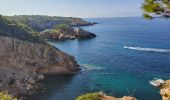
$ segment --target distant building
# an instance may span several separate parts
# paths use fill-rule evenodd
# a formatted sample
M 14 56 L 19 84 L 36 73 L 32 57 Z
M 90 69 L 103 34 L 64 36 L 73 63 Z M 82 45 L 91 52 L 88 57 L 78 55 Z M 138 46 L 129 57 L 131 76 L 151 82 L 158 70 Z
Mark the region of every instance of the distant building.
M 79 30 L 81 30 L 77 27 L 75 27 L 74 30 L 77 34 L 79 34 Z

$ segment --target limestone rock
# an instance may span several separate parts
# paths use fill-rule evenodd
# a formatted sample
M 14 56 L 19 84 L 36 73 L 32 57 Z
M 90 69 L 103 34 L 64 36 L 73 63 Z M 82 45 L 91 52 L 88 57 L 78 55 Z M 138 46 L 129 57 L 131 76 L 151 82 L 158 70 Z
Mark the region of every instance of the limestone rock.
M 163 86 L 161 88 L 160 93 L 162 97 L 162 100 L 169 100 L 170 96 L 170 80 L 167 80 Z

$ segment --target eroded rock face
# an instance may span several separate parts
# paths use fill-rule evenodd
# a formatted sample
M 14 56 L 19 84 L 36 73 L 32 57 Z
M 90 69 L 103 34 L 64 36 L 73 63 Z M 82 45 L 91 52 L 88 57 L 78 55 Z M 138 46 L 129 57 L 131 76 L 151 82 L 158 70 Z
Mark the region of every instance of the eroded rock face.
M 162 100 L 169 100 L 170 98 L 170 80 L 166 80 L 168 81 L 165 81 L 165 85 L 164 83 L 161 88 L 160 93 L 162 97 Z
M 67 74 L 72 74 L 79 70 L 79 66 L 75 60 L 75 58 L 67 54 L 66 54 L 52 46 L 45 44 L 41 44 L 28 42 L 9 37 L 2 37 L 1 35 L 0 40 L 0 90 L 7 91 L 12 94 L 29 94 L 33 93 L 40 88 L 41 85 L 39 85 L 38 81 L 44 79 L 44 75 L 48 75 Z

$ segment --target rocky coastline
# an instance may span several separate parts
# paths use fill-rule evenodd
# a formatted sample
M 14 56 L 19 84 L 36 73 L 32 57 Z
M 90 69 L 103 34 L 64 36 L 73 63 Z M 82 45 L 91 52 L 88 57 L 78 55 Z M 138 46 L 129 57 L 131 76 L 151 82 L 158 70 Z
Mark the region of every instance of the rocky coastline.
M 47 74 L 48 75 L 70 75 L 74 74 L 80 70 L 79 65 L 76 61 L 74 57 L 65 53 L 58 49 L 48 44 L 43 40 L 39 38 L 36 34 L 30 32 L 21 27 L 17 24 L 8 20 L 1 16 L 0 17 L 0 69 L 0 92 L 7 92 L 12 95 L 15 96 L 20 96 L 22 95 L 27 96 L 36 93 L 40 90 L 44 89 L 44 88 L 43 84 L 39 81 L 45 80 Z
M 80 69 L 79 65 L 74 57 L 63 52 L 57 48 L 46 43 L 45 39 L 59 40 L 78 39 L 88 39 L 95 38 L 96 35 L 81 28 L 78 26 L 87 26 L 96 24 L 98 23 L 93 23 L 87 22 L 77 18 L 63 18 L 68 21 L 64 24 L 59 23 L 60 26 L 54 27 L 58 22 L 58 18 L 54 22 L 50 21 L 47 23 L 38 23 L 33 21 L 35 20 L 27 21 L 30 23 L 25 23 L 23 26 L 18 24 L 17 22 L 8 20 L 0 15 L 0 92 L 8 92 L 10 95 L 21 98 L 19 97 L 28 96 L 40 92 L 44 92 L 45 88 L 44 84 L 41 83 L 41 81 L 46 80 L 46 76 L 65 75 L 73 75 L 79 71 Z M 165 80 L 158 79 L 153 81 L 153 84 L 160 89 L 160 93 L 162 97 L 162 100 L 170 100 L 170 80 L 163 81 Z M 121 98 L 117 98 L 109 96 L 99 93 L 95 94 L 99 100 L 137 100 L 135 97 L 125 96 Z M 33 18 L 43 18 L 46 16 L 33 16 Z M 47 31 L 41 31 L 47 28 L 52 28 Z M 23 16 L 28 20 L 31 16 Z M 82 100 L 84 99 L 79 99 Z
M 85 20 L 80 18 L 66 17 L 49 16 L 37 15 L 21 15 L 19 16 L 6 16 L 6 18 L 12 21 L 14 21 L 23 25 L 25 25 L 22 27 L 26 27 L 29 31 L 33 31 L 34 32 L 42 38 L 44 39 L 51 40 L 57 40 L 61 41 L 66 40 L 83 39 L 88 39 L 95 38 L 96 36 L 95 34 L 85 30 L 79 27 L 86 26 L 91 26 L 97 24 L 96 22 L 91 22 L 85 21 Z

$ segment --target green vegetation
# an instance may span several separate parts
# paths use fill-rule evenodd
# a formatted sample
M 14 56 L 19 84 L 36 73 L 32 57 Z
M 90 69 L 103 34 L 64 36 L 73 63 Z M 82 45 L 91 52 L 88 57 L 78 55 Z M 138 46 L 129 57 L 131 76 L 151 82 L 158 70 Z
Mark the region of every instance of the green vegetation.
M 78 100 L 100 100 L 100 97 L 104 96 L 103 95 L 103 93 L 90 93 L 82 95 L 75 99 Z
M 70 27 L 70 26 L 66 24 L 61 24 L 57 25 L 53 28 L 55 29 L 47 29 L 42 32 L 47 33 L 52 33 L 55 34 L 53 33 L 58 34 L 63 32 L 61 31 L 65 31 L 71 28 Z
M 170 16 L 170 0 L 145 0 L 142 6 L 143 12 L 144 10 L 144 15 L 143 16 L 148 19 L 158 18 L 157 17 L 159 18 L 161 17 L 165 18 L 169 18 Z
M 0 92 L 0 100 L 16 100 L 18 99 L 14 98 L 10 95 L 8 93 Z
M 69 25 L 65 24 L 58 24 L 60 25 L 56 25 L 55 28 L 56 29 L 60 29 L 65 30 L 69 28 Z
M 42 32 L 44 33 L 60 33 L 60 30 L 54 29 L 47 29 Z
M 11 20 L 7 17 L 3 16 L 0 15 L 0 28 L 1 26 L 0 31 L 0 36 L 3 36 L 14 37 L 22 40 L 36 43 L 36 42 L 40 43 L 44 43 L 44 40 L 40 39 L 36 31 L 32 30 L 31 28 L 24 24 L 16 22 L 16 21 Z
M 65 24 L 61 24 L 57 25 L 53 28 L 55 29 L 47 29 L 42 32 L 49 33 L 53 33 L 58 34 L 63 32 L 61 31 L 66 31 L 71 28 L 69 25 Z
M 21 23 L 31 28 L 36 31 L 41 32 L 39 31 L 44 31 L 46 29 L 52 29 L 57 25 L 61 24 L 72 25 L 76 26 L 77 25 L 87 25 L 91 24 L 91 23 L 84 20 L 80 18 L 66 17 L 60 17 L 52 16 L 54 17 L 49 16 L 35 15 L 21 15 L 19 16 L 6 16 L 6 18 L 10 19 L 8 20 L 13 20 L 21 24 Z

